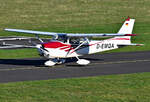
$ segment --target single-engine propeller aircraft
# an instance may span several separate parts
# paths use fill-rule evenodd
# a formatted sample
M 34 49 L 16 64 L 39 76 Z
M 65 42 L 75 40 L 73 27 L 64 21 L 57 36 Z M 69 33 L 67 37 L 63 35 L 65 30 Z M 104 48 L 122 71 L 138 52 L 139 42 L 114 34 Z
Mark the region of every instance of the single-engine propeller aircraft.
M 101 33 L 97 34 L 97 33 L 86 34 L 82 34 L 76 33 L 78 34 L 70 33 L 60 33 L 48 32 L 34 31 L 30 30 L 12 29 L 5 29 L 5 31 L 7 31 L 23 33 L 35 34 L 37 37 L 41 42 L 40 44 L 36 44 L 35 47 L 36 48 L 37 48 L 40 54 L 40 55 L 45 57 L 50 60 L 45 62 L 45 66 L 53 66 L 56 64 L 60 64 L 65 63 L 65 59 L 67 58 L 76 57 L 77 59 L 77 63 L 81 65 L 86 65 L 90 63 L 91 62 L 85 59 L 79 59 L 79 56 L 82 56 L 87 54 L 91 54 L 104 51 L 116 49 L 120 47 L 120 46 L 133 45 L 143 45 L 141 44 L 137 44 L 131 43 L 131 36 L 135 36 L 135 34 L 132 34 L 133 27 L 134 25 L 135 19 L 132 19 L 128 18 L 124 23 L 120 29 L 118 33 Z M 40 35 L 48 35 L 54 37 L 48 42 L 42 42 L 44 41 L 37 36 Z M 104 36 L 109 36 L 113 37 L 108 39 L 102 40 L 92 40 L 88 38 L 95 37 L 102 37 Z

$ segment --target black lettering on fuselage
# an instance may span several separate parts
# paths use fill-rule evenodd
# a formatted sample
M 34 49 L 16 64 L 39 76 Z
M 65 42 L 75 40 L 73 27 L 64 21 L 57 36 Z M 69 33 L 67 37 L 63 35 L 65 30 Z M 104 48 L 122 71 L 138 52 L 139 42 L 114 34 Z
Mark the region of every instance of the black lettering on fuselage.
M 114 48 L 114 44 L 112 43 L 107 43 L 103 44 L 97 44 L 96 49 L 105 49 L 110 48 Z

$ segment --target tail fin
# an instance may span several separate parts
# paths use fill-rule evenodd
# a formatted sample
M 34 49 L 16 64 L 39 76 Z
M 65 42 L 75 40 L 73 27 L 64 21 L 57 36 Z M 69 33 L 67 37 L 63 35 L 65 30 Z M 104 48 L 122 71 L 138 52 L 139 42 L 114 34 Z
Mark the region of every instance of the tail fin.
M 118 33 L 119 34 L 132 34 L 132 32 L 134 25 L 135 19 L 131 19 L 128 17 L 120 29 Z M 118 36 L 113 39 L 117 39 L 115 41 L 118 45 L 127 44 L 131 44 L 131 36 Z
M 118 33 L 121 34 L 132 34 L 133 27 L 134 25 L 135 19 L 130 19 L 129 16 L 127 20 L 126 18 L 126 20 L 120 29 Z

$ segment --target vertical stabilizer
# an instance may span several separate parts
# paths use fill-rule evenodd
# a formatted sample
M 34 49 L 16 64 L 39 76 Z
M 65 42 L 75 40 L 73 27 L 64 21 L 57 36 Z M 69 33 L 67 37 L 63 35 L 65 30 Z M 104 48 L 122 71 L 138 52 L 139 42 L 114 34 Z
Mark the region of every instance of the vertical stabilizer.
M 120 29 L 118 33 L 119 34 L 132 34 L 133 29 L 134 25 L 135 19 L 131 19 L 128 17 Z M 131 36 L 119 36 L 115 37 L 116 40 L 115 41 L 116 43 L 121 44 L 131 44 Z
M 126 19 L 126 20 L 120 29 L 118 33 L 121 34 L 132 34 L 133 27 L 134 25 L 135 19 L 131 19 L 130 18 Z

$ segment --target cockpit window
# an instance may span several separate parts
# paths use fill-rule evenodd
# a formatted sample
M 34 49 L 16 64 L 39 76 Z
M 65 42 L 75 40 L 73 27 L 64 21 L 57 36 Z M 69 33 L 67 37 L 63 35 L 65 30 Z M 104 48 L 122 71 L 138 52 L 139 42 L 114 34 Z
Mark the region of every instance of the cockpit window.
M 84 38 L 80 38 L 76 37 L 78 38 L 70 38 L 70 42 L 69 40 L 70 44 L 80 44 L 84 42 L 85 41 L 87 40 Z
M 67 42 L 67 37 L 65 36 L 59 36 L 54 38 L 53 39 L 53 40 L 57 40 L 62 42 L 65 43 Z

